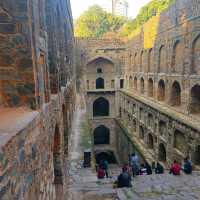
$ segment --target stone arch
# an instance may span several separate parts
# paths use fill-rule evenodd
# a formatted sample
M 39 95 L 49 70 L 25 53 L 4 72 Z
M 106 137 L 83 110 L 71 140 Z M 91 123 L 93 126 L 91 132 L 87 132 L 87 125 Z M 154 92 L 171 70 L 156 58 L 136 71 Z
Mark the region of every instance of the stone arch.
M 153 63 L 153 49 L 151 48 L 148 53 L 148 70 L 147 71 L 151 73 L 153 72 L 153 66 L 154 68 Z
M 200 145 L 199 145 L 195 147 L 195 150 L 192 155 L 192 160 L 195 165 L 200 165 Z
M 104 79 L 100 77 L 96 79 L 96 89 L 104 89 Z
M 102 97 L 101 97 L 97 99 L 96 99 L 93 104 L 93 115 L 94 117 L 103 116 L 109 116 L 109 101 L 106 99 Z
M 133 86 L 133 79 L 131 75 L 129 78 L 129 88 L 131 89 Z
M 95 129 L 93 133 L 94 137 L 94 143 L 95 145 L 106 144 L 110 144 L 110 130 L 106 127 L 103 125 L 101 125 L 96 128 Z
M 167 65 L 166 60 L 166 52 L 165 47 L 166 46 L 162 45 L 159 50 L 158 66 L 158 73 L 165 73 L 166 71 L 166 63 Z
M 53 158 L 54 174 L 54 182 L 56 189 L 56 190 L 61 187 L 59 186 L 63 184 L 63 179 L 62 166 L 61 149 L 61 137 L 58 125 L 56 125 L 54 134 L 53 151 Z M 57 196 L 59 195 L 61 194 L 57 194 Z
M 140 72 L 143 72 L 144 66 L 144 51 L 141 51 L 140 58 Z
M 154 119 L 152 114 L 150 113 L 148 113 L 148 117 L 147 124 L 149 127 L 153 128 L 154 123 Z
M 158 96 L 157 94 L 158 101 L 165 101 L 165 84 L 164 80 L 161 79 L 158 84 Z
M 99 152 L 96 152 L 95 155 L 96 163 L 100 164 L 99 163 L 103 160 L 107 160 L 110 164 L 116 164 L 117 162 L 117 161 L 113 152 L 111 151 L 103 151 Z
M 181 64 L 182 64 L 183 54 L 183 44 L 179 41 L 181 40 L 177 40 L 174 44 L 173 48 L 172 61 L 172 72 L 175 73 L 182 73 L 183 71 Z
M 149 133 L 148 136 L 147 145 L 148 143 L 148 148 L 153 149 L 154 147 L 154 140 L 152 134 Z
M 173 106 L 180 106 L 181 104 L 181 87 L 179 83 L 180 82 L 174 81 L 174 83 L 172 85 L 171 91 L 170 104 Z
M 134 88 L 137 92 L 137 77 L 135 77 L 134 80 Z
M 97 62 L 103 60 L 109 62 L 109 63 L 114 65 L 114 63 L 112 59 L 106 56 L 94 56 L 96 57 L 92 57 L 91 59 L 87 61 L 87 65 L 89 65 L 94 62 Z
M 162 143 L 159 144 L 158 153 L 158 160 L 162 162 L 166 162 L 166 149 L 164 144 Z
M 165 122 L 161 120 L 160 122 L 159 120 L 159 135 L 164 136 L 168 135 L 167 134 L 167 126 L 166 122 Z
M 140 80 L 140 90 L 141 94 L 144 94 L 144 90 L 145 88 L 144 83 L 144 79 L 142 77 Z
M 190 113 L 195 114 L 199 114 L 200 112 L 200 85 L 196 84 L 198 85 L 193 86 L 190 93 L 190 103 L 189 107 Z
M 141 125 L 139 128 L 139 138 L 144 140 L 144 129 Z
M 137 59 L 138 61 L 137 56 L 138 58 L 137 53 L 135 53 L 134 58 L 134 70 L 132 71 L 137 72 L 137 67 L 138 63 Z
M 175 130 L 174 135 L 174 148 L 178 149 L 179 151 L 186 152 L 187 145 L 186 140 L 184 135 L 181 131 L 177 130 Z
M 196 74 L 200 75 L 200 58 L 199 60 L 200 56 L 200 33 L 194 40 L 192 44 L 192 61 L 191 72 L 192 74 Z
M 153 97 L 154 92 L 153 83 L 153 81 L 151 77 L 148 81 L 148 95 L 149 97 Z

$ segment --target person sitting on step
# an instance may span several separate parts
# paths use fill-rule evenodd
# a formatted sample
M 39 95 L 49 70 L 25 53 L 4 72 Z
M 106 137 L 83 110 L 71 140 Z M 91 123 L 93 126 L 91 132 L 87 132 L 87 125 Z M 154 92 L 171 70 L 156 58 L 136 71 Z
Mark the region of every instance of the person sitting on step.
M 164 172 L 164 167 L 158 162 L 157 161 L 157 165 L 155 169 L 155 173 L 158 174 L 163 174 Z
M 180 175 L 181 170 L 181 166 L 175 159 L 174 162 L 172 165 L 171 169 L 170 170 L 170 174 L 176 175 Z
M 190 160 L 189 161 L 189 157 L 186 157 L 184 160 L 183 171 L 187 174 L 192 174 L 192 164 Z
M 151 175 L 152 173 L 152 169 L 150 165 L 146 162 L 145 161 L 145 166 L 147 174 L 147 175 Z
M 131 177 L 129 173 L 128 172 L 127 167 L 123 167 L 122 169 L 122 173 L 118 176 L 117 184 L 118 188 L 129 187 L 133 186 L 131 184 Z

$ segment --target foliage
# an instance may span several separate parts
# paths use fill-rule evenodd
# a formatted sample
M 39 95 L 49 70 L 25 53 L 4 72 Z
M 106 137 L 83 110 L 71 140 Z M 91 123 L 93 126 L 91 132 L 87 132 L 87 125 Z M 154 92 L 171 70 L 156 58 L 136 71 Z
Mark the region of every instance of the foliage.
M 176 1 L 174 0 L 153 0 L 141 9 L 138 15 L 135 19 L 129 19 L 122 17 L 113 15 L 104 11 L 102 8 L 96 5 L 91 7 L 79 17 L 75 24 L 75 35 L 78 37 L 107 37 L 115 35 L 115 34 L 121 37 L 130 38 L 134 37 L 140 33 L 142 29 L 143 24 L 144 24 L 154 16 L 157 14 L 158 15 L 165 10 Z
M 149 20 L 155 15 L 159 15 L 160 13 L 164 11 L 172 5 L 175 1 L 176 0 L 153 0 L 145 6 L 141 8 L 140 12 L 139 13 L 136 18 L 137 19 L 131 20 L 130 20 L 125 24 L 123 26 L 120 34 L 124 37 L 129 37 L 129 38 L 133 37 L 139 33 L 143 24 L 144 24 Z
M 125 22 L 127 20 L 123 17 L 115 16 L 111 14 L 106 12 L 100 7 L 96 5 L 91 7 L 79 17 L 75 24 L 75 35 L 78 37 L 101 37 L 105 34 L 109 32 L 115 32 L 119 30 Z

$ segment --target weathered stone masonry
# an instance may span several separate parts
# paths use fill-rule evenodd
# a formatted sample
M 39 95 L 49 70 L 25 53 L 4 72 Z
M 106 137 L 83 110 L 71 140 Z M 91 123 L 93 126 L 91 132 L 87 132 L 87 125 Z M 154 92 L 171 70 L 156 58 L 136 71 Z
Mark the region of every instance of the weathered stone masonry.
M 78 40 L 81 63 L 85 85 L 87 92 L 88 105 L 88 110 L 92 118 L 92 106 L 97 97 L 109 100 L 109 91 L 113 91 L 115 102 L 115 117 L 112 114 L 105 117 L 114 117 L 117 123 L 127 135 L 121 139 L 124 141 L 120 144 L 120 139 L 119 129 L 116 129 L 118 137 L 115 143 L 121 157 L 125 157 L 125 152 L 120 152 L 126 137 L 127 139 L 127 154 L 131 152 L 133 149 L 129 142 L 150 162 L 154 160 L 158 160 L 169 166 L 174 159 L 181 160 L 188 154 L 198 169 L 200 162 L 200 142 L 199 138 L 200 130 L 199 124 L 200 92 L 199 60 L 200 56 L 200 32 L 199 27 L 200 21 L 199 12 L 200 10 L 198 1 L 192 0 L 188 1 L 184 0 L 177 0 L 175 4 L 168 10 L 162 14 L 158 14 L 145 24 L 140 34 L 134 38 L 134 40 L 126 44 L 110 40 Z M 92 120 L 95 125 L 97 120 L 101 121 L 101 117 L 97 116 L 93 116 Z M 110 110 L 113 110 L 113 105 L 110 105 Z M 102 68 L 101 74 L 97 69 Z M 87 70 L 93 67 L 93 71 Z M 104 80 L 104 87 L 101 86 Z M 101 147 L 98 144 L 96 148 Z
M 50 199 L 67 199 L 66 189 L 68 182 L 67 171 L 68 139 L 70 135 L 73 112 L 75 108 L 75 73 L 73 53 L 73 29 L 70 2 L 63 0 L 44 1 L 40 0 L 25 0 L 15 1 L 11 0 L 7 1 L 2 0 L 0 3 L 0 114 L 0 199 Z

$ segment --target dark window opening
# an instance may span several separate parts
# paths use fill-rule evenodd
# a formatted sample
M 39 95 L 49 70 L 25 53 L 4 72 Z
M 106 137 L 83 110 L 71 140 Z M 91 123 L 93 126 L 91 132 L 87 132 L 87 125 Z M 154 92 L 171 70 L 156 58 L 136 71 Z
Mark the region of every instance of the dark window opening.
M 166 161 L 166 151 L 165 147 L 162 143 L 159 145 L 159 149 L 158 156 L 159 161 L 164 162 Z
M 102 125 L 98 127 L 94 130 L 94 143 L 95 145 L 104 144 L 109 144 L 110 142 L 110 133 L 109 129 Z
M 120 89 L 123 89 L 124 87 L 124 79 L 120 79 Z
M 99 98 L 94 102 L 93 107 L 93 115 L 94 117 L 101 116 L 109 116 L 109 104 L 108 100 L 107 100 L 104 98 L 101 97 Z
M 104 79 L 102 78 L 98 78 L 96 81 L 96 89 L 104 89 Z
M 97 73 L 102 73 L 102 69 L 100 68 L 98 68 L 97 71 Z

